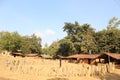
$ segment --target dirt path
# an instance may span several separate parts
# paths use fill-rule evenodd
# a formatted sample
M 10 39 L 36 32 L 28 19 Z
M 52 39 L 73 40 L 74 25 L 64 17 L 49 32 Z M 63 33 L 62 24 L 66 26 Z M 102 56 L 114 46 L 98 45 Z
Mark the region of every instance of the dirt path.
M 105 77 L 106 80 L 120 80 L 120 75 L 113 73 L 110 74 L 109 72 Z
M 120 80 L 120 69 L 116 69 L 114 72 L 110 73 L 108 73 L 104 76 L 100 75 L 102 76 L 99 76 L 100 80 Z

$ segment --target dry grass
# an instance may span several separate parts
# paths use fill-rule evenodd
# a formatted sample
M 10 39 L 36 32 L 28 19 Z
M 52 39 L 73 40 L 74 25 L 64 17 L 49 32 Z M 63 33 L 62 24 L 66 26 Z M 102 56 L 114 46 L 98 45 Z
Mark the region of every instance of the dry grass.
M 100 75 L 100 77 L 96 77 L 97 74 L 93 72 L 96 72 L 93 70 L 95 66 L 91 66 L 86 64 L 75 64 L 69 63 L 65 61 L 62 61 L 62 66 L 60 69 L 59 64 L 59 60 L 48 60 L 37 58 L 36 59 L 32 58 L 25 58 L 17 57 L 15 58 L 11 56 L 4 56 L 0 55 L 0 70 L 1 68 L 0 75 L 0 80 L 100 80 L 102 79 Z M 91 71 L 92 73 L 92 78 L 91 75 Z

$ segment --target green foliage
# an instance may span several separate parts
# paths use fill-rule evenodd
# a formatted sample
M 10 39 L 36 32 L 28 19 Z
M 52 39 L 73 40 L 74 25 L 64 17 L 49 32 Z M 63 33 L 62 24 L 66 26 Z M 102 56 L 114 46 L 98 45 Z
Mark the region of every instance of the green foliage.
M 21 45 L 21 37 L 17 32 L 13 32 L 12 35 L 11 39 L 12 37 L 12 42 L 13 46 L 11 50 L 14 52 L 15 52 L 20 49 Z
M 68 35 L 67 34 L 66 40 L 67 38 L 72 45 L 67 45 L 73 47 L 74 52 L 79 53 L 89 53 L 89 51 L 90 49 L 93 53 L 96 52 L 97 48 L 96 50 L 96 45 L 95 41 L 96 43 L 94 36 L 93 36 L 95 33 L 94 29 L 88 24 L 79 25 L 78 22 L 73 23 L 75 24 L 71 23 L 65 23 L 65 26 L 63 27 L 64 31 L 66 31 Z M 69 53 L 72 53 L 72 51 L 69 51 Z M 64 52 L 64 49 L 63 50 Z
M 1 47 L 3 50 L 14 51 L 14 52 L 18 50 L 19 50 L 21 45 L 20 46 L 21 40 L 21 36 L 16 32 L 11 33 L 7 32 L 1 32 L 0 37 L 1 35 L 1 40 L 0 41 Z
M 114 17 L 110 19 L 107 27 L 107 30 L 111 30 L 118 29 L 118 27 L 120 24 L 120 20 L 117 19 L 119 18 Z
M 96 38 L 95 36 L 96 39 L 99 51 L 100 52 L 109 52 L 116 53 L 120 53 L 120 29 L 118 27 L 120 24 L 120 20 L 117 20 L 119 19 L 114 17 L 111 19 L 110 20 L 106 30 L 101 30 L 103 31 L 96 32 Z
M 120 23 L 120 20 L 117 19 L 119 18 L 113 17 L 109 22 L 106 30 L 102 30 L 98 32 L 95 32 L 93 28 L 88 24 L 79 25 L 79 23 L 78 22 L 72 23 L 65 23 L 64 28 L 63 26 L 63 31 L 67 32 L 67 36 L 63 39 L 60 42 L 59 50 L 59 54 L 66 56 L 66 55 L 70 55 L 74 53 L 87 53 L 92 52 L 92 53 L 109 52 L 120 53 L 120 29 L 118 28 Z
M 36 37 L 33 33 L 33 35 L 29 37 L 30 36 L 22 36 L 20 35 L 16 32 L 10 32 L 12 33 L 8 32 L 0 32 L 0 49 L 2 50 L 6 50 L 14 52 L 18 52 L 16 51 L 21 50 L 23 54 L 30 53 L 41 53 L 41 39 Z
M 48 55 L 49 51 L 49 47 L 47 43 L 46 42 L 44 48 L 42 48 L 42 54 L 44 54 Z
M 46 43 L 44 48 L 42 49 L 42 53 L 48 55 L 52 56 L 54 58 L 56 55 L 58 51 L 59 47 L 59 42 L 58 41 L 54 41 L 49 47 L 47 43 Z
M 117 30 L 104 30 L 96 33 L 97 38 L 96 36 L 96 38 L 97 44 L 99 48 L 99 51 L 104 52 L 108 52 L 119 53 L 120 51 L 120 29 L 115 29 Z
M 42 50 L 41 47 L 41 38 L 36 37 L 35 34 L 34 34 L 30 36 L 22 36 L 20 35 L 16 32 L 11 32 L 13 33 L 7 32 L 0 32 L 0 50 L 6 50 L 16 52 L 17 50 L 21 50 L 23 54 L 32 53 L 41 53 L 55 57 L 57 55 L 69 56 L 68 55 L 79 53 L 77 54 L 84 53 L 89 53 L 89 52 L 93 53 L 110 52 L 116 53 L 120 53 L 120 28 L 119 30 L 120 20 L 118 18 L 114 17 L 109 21 L 109 22 L 106 28 L 106 29 L 96 32 L 95 31 L 90 25 L 91 24 L 85 24 L 81 25 L 77 22 L 73 23 L 70 23 L 66 22 L 63 28 L 63 31 L 67 33 L 67 36 L 62 39 L 58 41 L 54 41 L 49 47 L 46 43 L 46 45 Z
M 50 45 L 49 50 L 49 55 L 52 55 L 54 57 L 58 51 L 59 47 L 59 43 L 56 41 L 55 41 Z
M 60 45 L 59 46 L 58 54 L 60 55 L 67 56 L 75 53 L 75 51 L 74 44 L 68 39 L 63 39 L 59 41 Z
M 23 54 L 28 53 L 41 53 L 41 39 L 36 37 L 34 34 L 31 36 L 26 36 L 22 37 L 21 48 L 22 53 L 25 53 Z
M 3 49 L 4 51 L 4 49 L 9 51 L 12 45 L 11 44 L 11 34 L 8 32 L 1 32 L 0 35 L 0 41 L 1 49 Z

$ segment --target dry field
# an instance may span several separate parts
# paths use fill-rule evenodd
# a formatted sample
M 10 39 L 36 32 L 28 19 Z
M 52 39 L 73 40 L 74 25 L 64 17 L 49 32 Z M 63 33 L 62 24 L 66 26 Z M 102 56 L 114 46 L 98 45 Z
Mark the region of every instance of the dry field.
M 120 70 L 118 69 L 114 69 L 116 70 L 111 72 L 113 73 L 107 73 L 107 75 L 101 68 L 101 72 L 99 73 L 95 73 L 91 71 L 94 71 L 95 66 L 91 66 L 86 64 L 77 64 L 69 63 L 66 61 L 62 61 L 62 66 L 60 69 L 59 64 L 59 60 L 49 60 L 37 58 L 25 58 L 17 57 L 15 58 L 11 56 L 0 55 L 0 80 L 120 80 Z M 100 75 L 100 73 L 102 73 L 106 75 Z

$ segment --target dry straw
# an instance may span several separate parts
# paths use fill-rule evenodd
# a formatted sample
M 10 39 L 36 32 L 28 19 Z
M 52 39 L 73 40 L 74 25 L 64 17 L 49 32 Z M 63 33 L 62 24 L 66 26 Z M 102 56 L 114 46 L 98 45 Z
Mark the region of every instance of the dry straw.
M 69 63 L 65 61 L 62 62 L 62 64 L 63 64 L 61 68 L 59 66 L 59 61 L 57 60 L 48 60 L 36 59 L 20 58 L 16 58 L 12 57 L 10 58 L 8 59 L 10 60 L 6 60 L 6 66 L 5 66 L 7 70 L 18 73 L 23 74 L 33 75 L 40 76 L 38 75 L 53 76 L 74 76 L 72 77 L 77 76 L 97 76 L 103 74 L 101 75 L 105 75 L 108 71 L 110 73 L 115 70 L 115 64 L 111 63 L 102 65 L 94 66 L 96 65 L 90 65 L 82 63 L 83 64 L 77 64 Z

